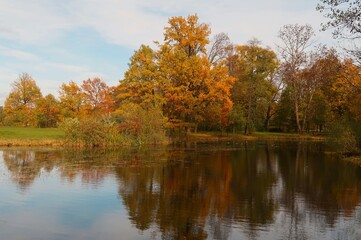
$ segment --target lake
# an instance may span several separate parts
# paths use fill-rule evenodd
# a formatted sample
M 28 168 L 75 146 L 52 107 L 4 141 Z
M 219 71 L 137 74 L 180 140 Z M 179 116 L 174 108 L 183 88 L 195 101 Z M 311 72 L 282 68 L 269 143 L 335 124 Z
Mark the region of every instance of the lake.
M 0 150 L 0 239 L 8 240 L 119 239 L 361 239 L 361 167 L 339 160 L 325 144 L 300 142 L 226 142 L 209 144 L 203 143 L 180 144 L 176 146 L 143 149 L 83 151 L 9 148 Z

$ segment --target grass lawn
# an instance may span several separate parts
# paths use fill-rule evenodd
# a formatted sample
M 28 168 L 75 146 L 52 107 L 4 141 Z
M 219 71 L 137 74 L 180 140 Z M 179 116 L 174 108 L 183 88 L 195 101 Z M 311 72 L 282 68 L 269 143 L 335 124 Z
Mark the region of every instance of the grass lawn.
M 45 128 L 23 127 L 6 127 L 0 126 L 0 146 L 62 146 L 64 134 L 60 129 L 54 128 Z M 276 140 L 274 141 L 283 140 L 289 140 L 298 141 L 302 140 L 311 141 L 321 141 L 325 139 L 324 137 L 291 133 L 280 133 L 260 132 L 256 132 L 249 136 L 245 136 L 240 133 L 236 134 L 225 134 L 221 135 L 220 132 L 202 132 L 198 133 L 190 133 L 188 136 L 188 140 L 195 141 L 205 141 L 240 140 Z
M 60 129 L 54 128 L 45 128 L 23 127 L 8 127 L 0 126 L 0 146 L 57 146 L 62 145 L 62 140 L 64 133 Z
M 56 128 L 43 128 L 23 127 L 0 127 L 0 139 L 9 139 L 30 140 L 38 140 L 51 139 L 55 140 L 63 138 L 64 135 L 62 131 Z

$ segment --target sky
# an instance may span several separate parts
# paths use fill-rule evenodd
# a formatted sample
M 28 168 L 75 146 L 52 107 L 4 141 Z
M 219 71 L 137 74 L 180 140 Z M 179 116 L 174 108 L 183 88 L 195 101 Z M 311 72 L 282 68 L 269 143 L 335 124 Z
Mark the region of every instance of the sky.
M 182 16 L 186 17 L 191 14 L 197 14 L 200 21 L 209 24 L 212 31 L 211 36 L 221 32 L 227 33 L 234 44 L 244 44 L 252 38 L 257 38 L 266 46 L 276 49 L 276 44 L 280 43 L 277 35 L 280 28 L 287 24 L 309 24 L 313 27 L 316 34 L 314 38 L 318 44 L 326 44 L 330 46 L 336 46 L 332 39 L 331 32 L 320 32 L 320 25 L 327 20 L 315 9 L 319 0 L 168 0 L 41 0 L 0 0 L 0 105 L 3 105 L 5 100 L 12 88 L 12 84 L 22 72 L 27 72 L 33 77 L 44 95 L 51 93 L 57 96 L 58 90 L 62 83 L 67 83 L 72 80 L 79 84 L 89 78 L 99 77 L 110 86 L 114 86 L 123 78 L 123 74 L 127 70 L 129 59 L 142 43 L 154 47 L 154 41 L 162 41 L 164 28 L 167 24 L 168 18 L 175 16 Z

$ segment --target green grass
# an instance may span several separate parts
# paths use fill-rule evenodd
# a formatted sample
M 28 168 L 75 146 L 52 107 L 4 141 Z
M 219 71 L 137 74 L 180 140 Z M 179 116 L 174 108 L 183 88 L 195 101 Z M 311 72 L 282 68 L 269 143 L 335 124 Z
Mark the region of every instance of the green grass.
M 54 128 L 45 128 L 23 127 L 7 127 L 1 126 L 0 129 L 0 139 L 7 140 L 9 139 L 14 140 L 14 139 L 19 140 L 59 140 L 63 138 L 64 134 L 60 129 Z
M 60 129 L 54 128 L 45 128 L 23 127 L 8 127 L 0 126 L 0 146 L 62 146 L 64 134 Z M 220 135 L 220 132 L 201 132 L 199 133 L 193 133 L 189 134 L 188 139 L 192 141 L 208 141 L 231 140 L 279 140 L 287 140 L 300 141 L 298 140 L 317 141 L 324 140 L 324 137 L 308 135 L 304 135 L 295 133 L 284 133 L 262 132 L 257 132 L 249 136 L 246 136 L 240 133 L 236 134 L 226 134 Z

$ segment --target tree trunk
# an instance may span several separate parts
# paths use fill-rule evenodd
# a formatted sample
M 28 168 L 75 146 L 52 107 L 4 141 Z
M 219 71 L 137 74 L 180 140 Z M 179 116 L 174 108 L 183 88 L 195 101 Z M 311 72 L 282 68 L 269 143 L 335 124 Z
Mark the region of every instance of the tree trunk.
M 247 118 L 245 126 L 244 134 L 247 135 L 251 134 L 250 133 L 250 126 L 249 126 L 251 118 L 251 107 L 252 103 L 251 98 L 248 101 L 248 105 Z
M 306 106 L 304 110 L 303 120 L 302 127 L 302 131 L 305 131 L 306 122 L 308 122 L 307 120 L 308 114 L 307 114 L 313 98 L 313 94 L 311 94 Z
M 194 129 L 194 133 L 197 133 L 198 131 L 198 123 L 196 123 Z
M 266 119 L 265 120 L 264 125 L 264 129 L 267 131 L 269 131 L 269 124 L 271 116 L 271 105 L 269 105 L 267 109 Z
M 295 100 L 295 115 L 296 119 L 297 131 L 299 133 L 301 133 L 301 129 L 299 116 L 299 112 L 298 99 L 296 95 Z
M 245 125 L 244 134 L 247 135 L 249 134 L 248 121 Z

